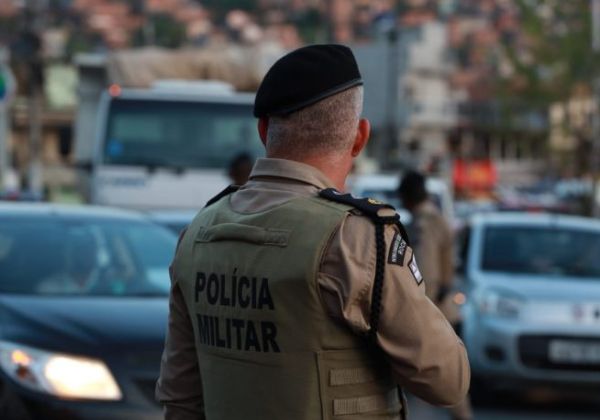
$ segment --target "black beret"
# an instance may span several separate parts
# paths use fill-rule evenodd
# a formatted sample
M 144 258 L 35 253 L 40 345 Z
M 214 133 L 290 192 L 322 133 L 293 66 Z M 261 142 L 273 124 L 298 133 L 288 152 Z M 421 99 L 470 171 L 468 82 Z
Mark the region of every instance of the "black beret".
M 254 105 L 254 116 L 258 118 L 269 116 L 277 116 L 286 115 L 299 110 L 344 90 L 363 84 L 356 60 L 350 48 L 342 45 L 327 44 L 323 45 L 312 45 L 300 48 L 291 52 L 278 60 L 269 70 L 265 76 L 257 92 Z

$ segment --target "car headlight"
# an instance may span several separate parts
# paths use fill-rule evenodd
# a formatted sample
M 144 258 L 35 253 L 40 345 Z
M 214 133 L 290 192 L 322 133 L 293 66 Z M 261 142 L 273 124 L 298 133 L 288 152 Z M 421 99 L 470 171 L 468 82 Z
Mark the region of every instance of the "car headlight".
M 520 316 L 524 303 L 523 299 L 511 293 L 497 290 L 492 290 L 488 289 L 481 292 L 477 297 L 477 304 L 480 313 L 488 315 L 493 315 L 505 318 L 517 318 Z
M 0 366 L 5 373 L 19 384 L 30 389 L 67 399 L 118 400 L 122 399 L 122 393 L 108 368 L 102 361 L 89 358 L 49 352 L 10 342 L 0 341 Z

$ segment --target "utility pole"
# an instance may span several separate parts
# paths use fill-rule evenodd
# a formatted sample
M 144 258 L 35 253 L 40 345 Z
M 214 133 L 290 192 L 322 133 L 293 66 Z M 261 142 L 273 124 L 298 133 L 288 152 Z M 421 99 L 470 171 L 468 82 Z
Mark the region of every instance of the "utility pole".
M 142 29 L 143 42 L 145 47 L 155 45 L 156 41 L 156 33 L 154 23 L 152 17 L 148 11 L 146 3 L 144 0 L 141 0 L 140 5 L 142 16 L 144 21 Z
M 399 32 L 397 26 L 394 24 L 387 33 L 388 49 L 388 55 L 387 60 L 388 72 L 386 107 L 385 106 L 387 134 L 385 143 L 387 147 L 383 148 L 380 164 L 387 166 L 390 164 L 390 156 L 396 158 L 399 147 L 399 132 L 398 121 L 399 115 L 398 111 L 399 79 L 399 57 L 398 44 Z
M 25 44 L 28 44 L 30 55 L 27 60 L 29 93 L 28 98 L 29 142 L 29 162 L 27 187 L 34 193 L 41 196 L 43 187 L 41 153 L 42 131 L 42 112 L 43 62 L 41 54 L 41 43 L 40 36 L 44 26 L 44 13 L 47 8 L 47 0 L 27 0 L 26 7 L 26 27 L 23 35 Z
M 593 112 L 592 128 L 593 132 L 592 137 L 592 151 L 590 155 L 590 168 L 593 178 L 592 205 L 592 216 L 596 217 L 600 217 L 600 75 L 597 75 L 593 81 L 593 94 L 595 106 Z M 592 32 L 592 54 L 597 56 L 600 52 L 600 0 L 591 0 Z
M 11 161 L 8 148 L 8 144 L 10 129 L 10 113 L 9 115 L 10 104 L 15 88 L 15 80 L 9 65 L 9 53 L 8 48 L 0 47 L 0 191 L 5 188 L 11 171 Z

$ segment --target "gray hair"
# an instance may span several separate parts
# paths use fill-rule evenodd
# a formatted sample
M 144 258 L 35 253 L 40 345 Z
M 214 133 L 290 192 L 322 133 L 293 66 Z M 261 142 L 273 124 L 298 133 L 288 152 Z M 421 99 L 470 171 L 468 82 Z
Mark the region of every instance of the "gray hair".
M 329 153 L 338 150 L 346 150 L 352 145 L 362 111 L 363 99 L 363 89 L 361 85 L 341 92 L 284 117 L 270 117 L 267 135 L 267 151 L 269 155 L 281 157 L 303 157 L 320 153 Z

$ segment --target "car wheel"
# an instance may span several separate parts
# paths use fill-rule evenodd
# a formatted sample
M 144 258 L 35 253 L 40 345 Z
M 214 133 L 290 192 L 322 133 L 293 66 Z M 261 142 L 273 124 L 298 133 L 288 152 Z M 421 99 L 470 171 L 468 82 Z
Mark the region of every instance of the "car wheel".
M 4 382 L 0 382 L 0 419 L 11 420 L 32 420 L 32 419 L 27 409 L 21 401 L 10 389 Z

